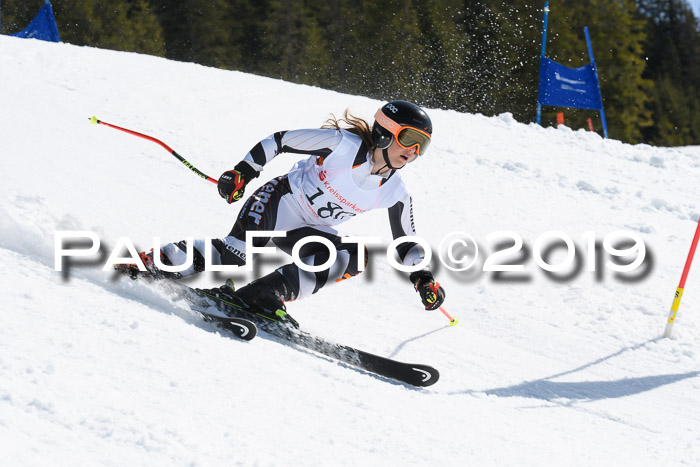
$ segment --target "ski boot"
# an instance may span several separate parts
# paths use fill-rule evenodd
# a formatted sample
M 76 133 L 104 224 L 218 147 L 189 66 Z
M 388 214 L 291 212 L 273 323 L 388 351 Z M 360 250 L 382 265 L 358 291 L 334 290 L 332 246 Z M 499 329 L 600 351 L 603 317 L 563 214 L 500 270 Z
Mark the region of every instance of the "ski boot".
M 147 253 L 143 252 L 139 253 L 139 258 L 147 271 L 140 270 L 137 264 L 116 264 L 113 266 L 116 271 L 129 276 L 133 280 L 138 280 L 140 277 L 151 278 L 155 280 L 168 279 L 179 279 L 182 275 L 179 273 L 173 273 L 160 270 L 155 265 L 153 259 L 153 249 Z M 161 251 L 160 255 L 162 264 L 171 265 L 170 262 L 165 255 Z
M 269 275 L 252 282 L 236 291 L 231 280 L 227 280 L 223 286 L 203 291 L 223 300 L 240 305 L 254 313 L 266 319 L 296 328 L 300 328 L 298 322 L 287 313 L 283 299 L 291 300 L 290 288 L 283 276 L 275 271 Z

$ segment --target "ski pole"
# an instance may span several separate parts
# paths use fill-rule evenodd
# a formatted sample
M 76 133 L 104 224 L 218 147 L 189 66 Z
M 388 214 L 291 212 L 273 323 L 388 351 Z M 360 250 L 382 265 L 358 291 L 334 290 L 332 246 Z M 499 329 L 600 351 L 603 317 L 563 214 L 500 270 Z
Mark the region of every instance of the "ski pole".
M 163 142 L 153 137 L 131 130 L 114 125 L 100 120 L 94 116 L 89 119 L 93 125 L 101 124 L 111 128 L 119 130 L 135 136 L 137 136 L 156 143 L 163 147 L 197 175 L 214 184 L 218 184 L 217 180 L 210 177 L 200 171 L 181 156 L 175 151 Z
M 450 321 L 450 326 L 456 326 L 458 323 L 458 319 L 455 317 L 450 316 L 448 312 L 442 307 L 439 307 L 439 309 Z

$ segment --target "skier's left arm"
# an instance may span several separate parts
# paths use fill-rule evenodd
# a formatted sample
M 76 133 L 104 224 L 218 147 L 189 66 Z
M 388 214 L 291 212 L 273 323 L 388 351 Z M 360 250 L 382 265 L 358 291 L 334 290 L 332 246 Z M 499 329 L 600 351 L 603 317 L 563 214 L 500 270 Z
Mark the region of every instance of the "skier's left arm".
M 428 267 L 424 269 L 412 272 L 409 277 L 427 310 L 434 310 L 439 308 L 445 300 L 445 291 L 435 279 Z M 416 234 L 413 216 L 412 198 L 407 193 L 403 200 L 398 202 L 388 210 L 391 229 L 394 239 L 406 236 L 415 236 Z M 402 262 L 407 266 L 412 266 L 418 264 L 424 259 L 424 255 L 419 245 L 414 242 L 404 242 L 397 247 L 397 251 Z

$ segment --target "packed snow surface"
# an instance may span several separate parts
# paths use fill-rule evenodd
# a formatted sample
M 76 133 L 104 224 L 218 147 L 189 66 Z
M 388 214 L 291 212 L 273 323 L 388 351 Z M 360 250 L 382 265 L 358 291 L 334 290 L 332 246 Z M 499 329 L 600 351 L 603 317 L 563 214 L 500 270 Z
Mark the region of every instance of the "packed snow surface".
M 447 293 L 445 309 L 460 320 L 454 328 L 441 313 L 425 311 L 405 274 L 394 271 L 385 255 L 392 236 L 385 210 L 364 214 L 341 226 L 343 235 L 380 236 L 384 243 L 372 246 L 368 271 L 287 306 L 303 328 L 325 338 L 402 361 L 435 366 L 442 376 L 436 385 L 421 390 L 378 377 L 261 335 L 250 343 L 232 339 L 144 281 L 133 282 L 101 270 L 119 239 L 126 236 L 141 250 L 152 248 L 154 236 L 166 241 L 227 235 L 242 203 L 227 206 L 212 184 L 196 176 L 157 144 L 106 127 L 89 125 L 90 116 L 160 138 L 199 169 L 215 178 L 235 165 L 256 142 L 277 130 L 319 127 L 330 114 L 350 111 L 369 120 L 381 102 L 261 77 L 147 56 L 0 36 L 0 150 L 2 165 L 0 220 L 0 454 L 3 466 L 188 465 L 700 465 L 700 267 L 691 268 L 672 340 L 661 337 L 700 214 L 700 147 L 666 148 L 624 144 L 586 131 L 518 123 L 508 114 L 492 117 L 429 109 L 435 130 L 430 151 L 401 172 L 412 194 L 417 233 L 433 247 L 432 269 Z M 63 272 L 55 271 L 55 237 L 59 231 L 91 231 L 102 241 L 99 254 L 69 262 Z M 602 243 L 616 230 L 638 236 L 646 248 L 646 260 L 632 273 L 617 273 Z M 453 232 L 467 232 L 480 246 L 473 268 L 453 273 L 438 258 L 439 244 Z M 549 256 L 538 245 L 551 230 L 571 239 L 577 245 L 572 266 L 549 277 L 535 259 L 538 254 L 554 265 L 567 260 L 562 241 Z M 283 154 L 273 161 L 247 191 L 288 170 L 299 156 Z M 281 254 L 260 259 L 258 275 L 290 261 Z M 209 272 L 189 284 L 214 287 L 229 276 Z M 487 259 L 493 265 L 522 264 L 523 272 L 484 272 Z M 511 237 L 524 240 L 522 250 L 492 257 L 514 243 Z M 252 272 L 231 274 L 240 285 L 252 279 Z M 470 251 L 454 249 L 457 259 Z

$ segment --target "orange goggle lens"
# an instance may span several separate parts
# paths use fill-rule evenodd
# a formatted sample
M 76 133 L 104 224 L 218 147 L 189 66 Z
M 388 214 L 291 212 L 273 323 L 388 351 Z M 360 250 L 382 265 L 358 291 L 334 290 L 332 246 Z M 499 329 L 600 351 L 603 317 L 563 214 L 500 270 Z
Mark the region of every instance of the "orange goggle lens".
M 409 149 L 417 145 L 418 147 L 418 154 L 423 156 L 430 144 L 431 138 L 424 133 L 411 127 L 403 127 L 396 137 L 397 142 L 404 148 Z
M 383 127 L 393 134 L 399 145 L 406 149 L 409 149 L 418 146 L 417 151 L 419 155 L 424 155 L 431 141 L 431 135 L 428 133 L 416 128 L 408 126 L 402 126 L 390 118 L 379 109 L 375 115 L 375 120 Z

